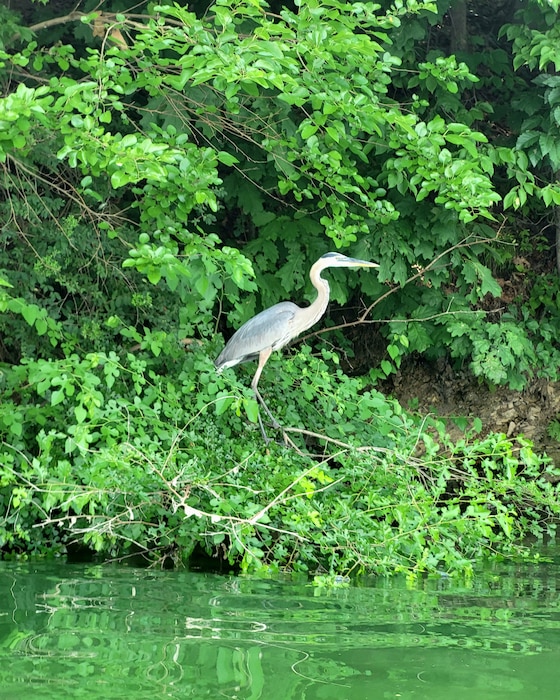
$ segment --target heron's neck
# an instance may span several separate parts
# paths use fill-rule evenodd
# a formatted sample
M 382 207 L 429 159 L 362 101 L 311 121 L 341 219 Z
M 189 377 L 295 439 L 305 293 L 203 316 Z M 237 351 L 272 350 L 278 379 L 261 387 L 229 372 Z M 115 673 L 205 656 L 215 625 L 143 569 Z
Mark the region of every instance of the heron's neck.
M 305 313 L 305 327 L 301 330 L 306 330 L 315 324 L 324 314 L 327 308 L 329 302 L 330 290 L 329 283 L 320 276 L 320 271 L 313 276 L 313 268 L 310 274 L 311 280 L 317 291 L 317 298 L 307 307 L 301 310 Z

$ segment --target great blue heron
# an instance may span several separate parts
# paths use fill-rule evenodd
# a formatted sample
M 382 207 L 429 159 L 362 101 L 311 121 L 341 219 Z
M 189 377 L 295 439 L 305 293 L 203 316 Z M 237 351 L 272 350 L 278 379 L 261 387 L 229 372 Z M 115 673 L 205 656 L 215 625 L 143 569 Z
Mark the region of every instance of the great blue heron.
M 328 267 L 365 267 L 376 268 L 380 266 L 376 263 L 348 257 L 339 253 L 329 252 L 316 261 L 310 271 L 310 279 L 317 291 L 317 299 L 307 307 L 302 308 L 289 301 L 280 302 L 254 316 L 239 328 L 230 339 L 216 360 L 215 365 L 218 371 L 258 358 L 258 365 L 251 384 L 255 396 L 265 410 L 275 427 L 279 427 L 258 389 L 258 383 L 263 369 L 272 352 L 283 347 L 300 334 L 315 324 L 325 313 L 329 300 L 330 289 L 327 281 L 321 277 L 321 272 Z M 267 438 L 259 415 L 259 420 L 263 436 Z

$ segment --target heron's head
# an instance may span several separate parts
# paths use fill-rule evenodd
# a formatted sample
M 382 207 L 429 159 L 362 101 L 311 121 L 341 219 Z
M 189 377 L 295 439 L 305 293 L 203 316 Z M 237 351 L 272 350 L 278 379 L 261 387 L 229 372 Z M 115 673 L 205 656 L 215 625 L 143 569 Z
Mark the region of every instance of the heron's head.
M 378 268 L 379 266 L 377 263 L 366 261 L 359 259 L 348 257 L 342 254 L 334 252 L 330 252 L 323 255 L 319 260 L 321 270 L 330 267 L 363 267 Z

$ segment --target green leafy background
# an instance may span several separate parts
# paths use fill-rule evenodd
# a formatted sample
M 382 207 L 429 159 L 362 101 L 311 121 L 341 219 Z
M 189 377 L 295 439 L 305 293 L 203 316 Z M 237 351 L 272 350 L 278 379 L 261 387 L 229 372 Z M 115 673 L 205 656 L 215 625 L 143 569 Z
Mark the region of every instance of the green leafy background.
M 476 419 L 459 442 L 451 440 L 441 420 L 411 413 L 380 391 L 380 382 L 397 372 L 405 357 L 445 358 L 487 383 L 521 390 L 536 378 L 557 381 L 560 355 L 557 338 L 559 307 L 554 235 L 559 204 L 557 136 L 560 117 L 557 3 L 533 0 L 515 15 L 507 2 L 491 13 L 473 1 L 467 50 L 453 50 L 450 2 L 357 3 L 316 0 L 286 4 L 247 0 L 181 5 L 142 3 L 133 10 L 111 0 L 83 5 L 64 16 L 47 2 L 0 10 L 0 212 L 0 547 L 5 557 L 90 550 L 106 557 L 140 556 L 164 564 L 181 564 L 203 554 L 245 571 L 373 572 L 471 571 L 473 560 L 488 553 L 525 555 L 520 538 L 554 533 L 558 510 L 556 468 L 525 439 L 482 433 Z M 339 330 L 271 358 L 262 377 L 267 399 L 285 429 L 285 444 L 263 445 L 256 421 L 258 407 L 248 387 L 251 367 L 217 375 L 212 364 L 226 336 L 260 309 L 285 298 L 312 300 L 307 270 L 320 254 L 336 249 L 380 264 L 379 272 L 330 271 L 332 314 L 322 325 L 356 321 L 371 360 L 360 376 L 349 376 L 355 359 L 349 336 Z M 505 279 L 516 281 L 516 294 L 503 294 Z

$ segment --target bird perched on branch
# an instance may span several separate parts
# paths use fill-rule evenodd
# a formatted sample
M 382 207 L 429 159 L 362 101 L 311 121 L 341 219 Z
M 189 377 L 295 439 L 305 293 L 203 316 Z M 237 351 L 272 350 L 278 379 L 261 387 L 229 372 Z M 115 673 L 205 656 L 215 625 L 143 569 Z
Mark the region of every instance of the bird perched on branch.
M 251 386 L 256 398 L 266 411 L 275 428 L 280 426 L 270 411 L 258 389 L 258 383 L 263 369 L 272 352 L 285 346 L 293 339 L 316 323 L 325 313 L 329 300 L 330 290 L 328 282 L 320 275 L 322 271 L 331 267 L 361 267 L 376 268 L 380 266 L 376 263 L 348 257 L 338 253 L 331 252 L 324 255 L 315 262 L 310 271 L 310 279 L 317 292 L 317 299 L 307 307 L 302 308 L 289 301 L 280 302 L 254 316 L 239 328 L 230 339 L 216 360 L 215 365 L 218 372 L 245 362 L 258 359 L 258 365 L 252 381 Z M 268 441 L 260 416 L 259 421 L 264 438 Z

